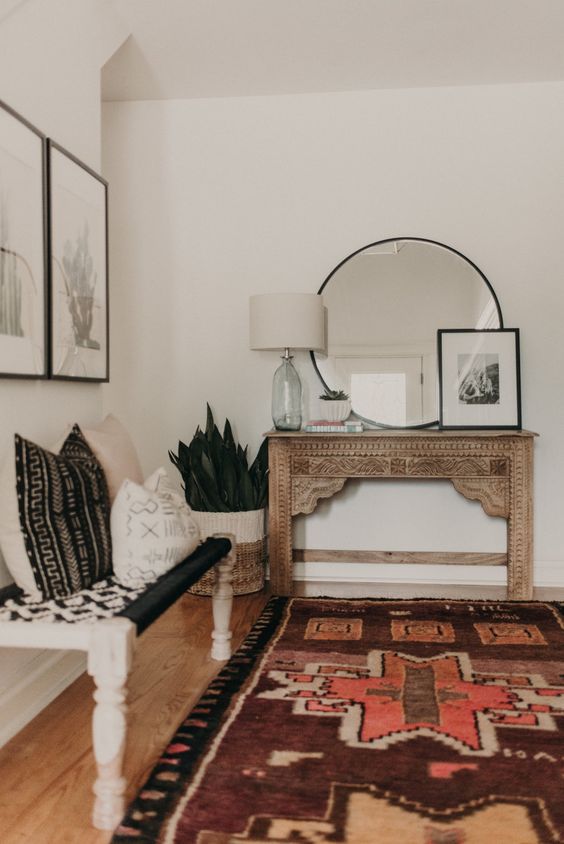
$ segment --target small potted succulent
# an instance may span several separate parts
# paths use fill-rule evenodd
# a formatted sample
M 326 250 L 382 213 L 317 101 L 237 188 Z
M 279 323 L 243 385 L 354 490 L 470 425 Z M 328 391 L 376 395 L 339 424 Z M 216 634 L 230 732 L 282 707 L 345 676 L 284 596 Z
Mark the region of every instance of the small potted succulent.
M 326 388 L 324 393 L 318 397 L 323 403 L 323 418 L 332 422 L 338 422 L 346 420 L 349 416 L 351 412 L 351 403 L 349 395 L 342 390 L 334 390 Z

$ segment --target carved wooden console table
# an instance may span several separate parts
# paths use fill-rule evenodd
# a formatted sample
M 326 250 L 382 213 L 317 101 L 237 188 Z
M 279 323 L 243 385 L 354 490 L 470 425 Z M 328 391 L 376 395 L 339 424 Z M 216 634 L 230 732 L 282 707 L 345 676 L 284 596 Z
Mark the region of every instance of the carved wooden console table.
M 292 595 L 293 550 L 292 545 L 292 519 L 295 515 L 312 513 L 320 499 L 330 497 L 342 489 L 348 478 L 378 478 L 449 479 L 462 496 L 479 501 L 488 515 L 507 519 L 507 554 L 365 552 L 301 551 L 301 560 L 431 563 L 507 565 L 508 597 L 512 599 L 530 599 L 532 595 L 533 507 L 532 495 L 534 434 L 527 431 L 486 430 L 470 431 L 440 431 L 378 430 L 355 434 L 321 434 L 275 431 L 268 432 L 270 477 L 269 498 L 269 532 L 271 588 L 276 595 Z

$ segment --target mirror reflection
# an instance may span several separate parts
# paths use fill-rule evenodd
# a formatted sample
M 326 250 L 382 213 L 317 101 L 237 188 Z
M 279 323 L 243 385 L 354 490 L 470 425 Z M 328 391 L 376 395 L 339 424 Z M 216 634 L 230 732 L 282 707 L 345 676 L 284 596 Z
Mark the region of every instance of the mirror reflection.
M 312 353 L 312 360 L 324 386 L 344 390 L 350 394 L 353 412 L 367 422 L 376 425 L 399 427 L 413 427 L 435 424 L 437 420 L 437 381 L 436 340 L 438 328 L 466 328 L 491 329 L 503 327 L 501 312 L 495 293 L 485 276 L 469 259 L 450 247 L 433 241 L 414 238 L 399 238 L 375 243 L 355 252 L 336 267 L 320 288 L 327 311 L 327 354 Z

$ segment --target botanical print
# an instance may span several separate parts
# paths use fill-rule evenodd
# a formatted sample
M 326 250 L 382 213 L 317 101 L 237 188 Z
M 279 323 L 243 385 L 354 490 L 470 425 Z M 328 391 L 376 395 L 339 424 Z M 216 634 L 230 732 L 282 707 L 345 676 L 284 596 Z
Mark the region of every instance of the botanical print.
M 40 376 L 45 373 L 44 294 L 43 182 L 42 163 L 42 139 L 6 110 L 0 108 L 0 372 L 4 374 Z
M 460 404 L 481 404 L 492 405 L 499 404 L 500 399 L 499 376 L 499 354 L 485 354 L 458 354 L 458 399 Z
M 22 293 L 24 282 L 21 276 L 21 268 L 19 264 L 20 256 L 10 246 L 9 225 L 9 217 L 7 211 L 7 203 L 4 196 L 0 196 L 0 334 L 23 337 L 24 333 L 22 322 Z
M 106 353 L 107 347 L 106 324 L 107 303 L 106 288 L 105 185 L 77 163 L 55 148 L 51 148 L 51 206 L 52 224 L 51 237 L 52 293 L 52 376 L 92 379 L 106 378 Z
M 101 346 L 99 341 L 91 337 L 94 320 L 95 297 L 98 274 L 94 269 L 94 261 L 89 250 L 89 222 L 85 218 L 82 232 L 79 232 L 74 242 L 68 239 L 65 243 L 62 261 L 67 298 L 66 303 L 71 315 L 75 345 L 99 350 Z

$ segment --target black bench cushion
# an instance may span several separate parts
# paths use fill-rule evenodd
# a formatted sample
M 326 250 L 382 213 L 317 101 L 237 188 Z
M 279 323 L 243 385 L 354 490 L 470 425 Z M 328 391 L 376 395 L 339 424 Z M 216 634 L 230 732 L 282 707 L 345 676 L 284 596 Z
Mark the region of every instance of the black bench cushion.
M 180 597 L 187 588 L 199 580 L 202 575 L 229 552 L 232 543 L 227 539 L 210 538 L 200 545 L 190 556 L 152 583 L 138 589 L 124 587 L 112 578 L 102 581 L 70 597 L 43 600 L 31 597 L 13 584 L 0 591 L 0 621 L 84 622 L 92 622 L 117 615 L 127 617 L 136 625 L 138 634 L 142 632 Z
M 189 587 L 195 583 L 220 559 L 227 555 L 231 547 L 231 543 L 228 539 L 220 538 L 210 538 L 203 543 L 192 555 L 161 577 L 119 614 L 128 618 L 135 623 L 139 635 L 182 595 Z

